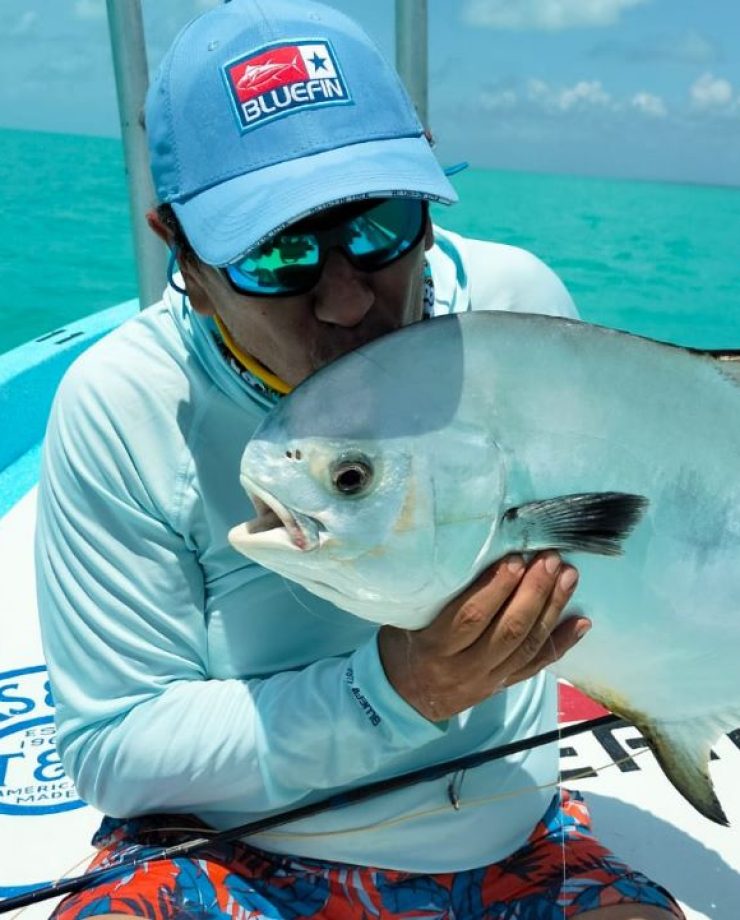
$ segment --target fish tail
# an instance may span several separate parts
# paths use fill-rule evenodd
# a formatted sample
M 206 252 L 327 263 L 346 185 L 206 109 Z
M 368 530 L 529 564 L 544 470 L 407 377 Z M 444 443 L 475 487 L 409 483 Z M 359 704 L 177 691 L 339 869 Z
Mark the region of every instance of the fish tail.
M 715 793 L 709 770 L 712 745 L 726 732 L 736 729 L 740 723 L 740 711 L 729 714 L 712 714 L 705 717 L 669 722 L 634 720 L 667 777 L 674 786 L 694 808 L 711 821 L 727 827 L 729 822 Z

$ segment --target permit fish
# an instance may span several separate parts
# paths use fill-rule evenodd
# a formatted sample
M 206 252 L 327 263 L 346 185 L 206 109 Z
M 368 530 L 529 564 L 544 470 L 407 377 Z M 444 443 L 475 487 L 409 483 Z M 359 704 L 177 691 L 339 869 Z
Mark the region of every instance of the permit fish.
M 591 617 L 595 628 L 551 670 L 639 728 L 668 778 L 699 812 L 717 823 L 727 823 L 707 769 L 713 743 L 740 724 L 740 372 L 737 363 L 578 321 L 544 316 L 483 311 L 427 320 L 384 336 L 340 358 L 307 379 L 263 421 L 244 451 L 240 476 L 257 516 L 231 530 L 229 540 L 240 552 L 359 617 L 408 629 L 422 628 L 487 565 L 506 554 L 556 549 L 580 571 L 579 586 L 565 615 L 581 612 Z

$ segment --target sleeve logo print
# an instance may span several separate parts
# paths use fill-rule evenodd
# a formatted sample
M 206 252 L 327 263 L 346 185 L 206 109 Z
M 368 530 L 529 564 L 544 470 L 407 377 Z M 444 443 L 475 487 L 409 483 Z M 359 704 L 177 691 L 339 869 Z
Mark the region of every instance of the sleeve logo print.
M 357 686 L 354 685 L 354 672 L 350 666 L 345 673 L 345 681 L 349 688 L 350 692 L 359 705 L 363 710 L 371 724 L 375 727 L 379 726 L 382 720 L 377 712 Z
M 305 43 L 273 45 L 230 62 L 223 68 L 227 84 L 241 128 L 247 130 L 299 109 L 322 107 L 334 104 L 346 104 L 351 101 L 345 82 L 339 70 L 333 51 L 327 42 L 305 42 Z

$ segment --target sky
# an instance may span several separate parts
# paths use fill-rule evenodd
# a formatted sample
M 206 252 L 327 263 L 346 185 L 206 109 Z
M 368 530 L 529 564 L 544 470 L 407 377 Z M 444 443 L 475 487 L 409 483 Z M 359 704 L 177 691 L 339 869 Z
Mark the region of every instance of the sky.
M 436 138 L 439 157 L 445 165 L 465 159 L 474 167 L 717 184 L 740 185 L 740 2 L 734 0 L 439 0 L 429 0 L 430 126 Z M 104 0 L 0 0 L 0 126 L 32 130 L 117 136 L 119 129 Z M 192 16 L 214 4 L 215 0 L 142 0 L 149 60 L 154 67 L 181 26 Z M 394 54 L 394 0 L 332 0 L 332 4 L 358 20 L 392 61 Z

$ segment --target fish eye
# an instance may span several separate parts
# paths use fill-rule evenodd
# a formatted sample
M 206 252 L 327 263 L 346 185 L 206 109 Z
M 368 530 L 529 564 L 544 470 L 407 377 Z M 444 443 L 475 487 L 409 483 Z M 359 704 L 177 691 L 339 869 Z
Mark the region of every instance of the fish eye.
M 373 468 L 369 459 L 363 456 L 355 456 L 351 457 L 345 457 L 335 462 L 332 466 L 330 472 L 332 484 L 336 490 L 344 495 L 357 495 L 366 490 L 373 478 Z

